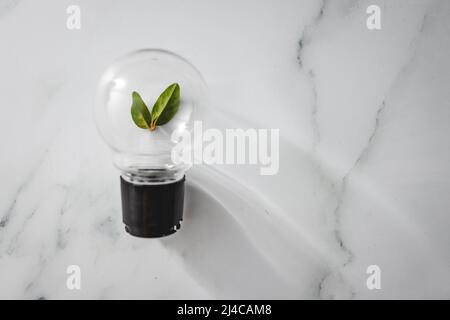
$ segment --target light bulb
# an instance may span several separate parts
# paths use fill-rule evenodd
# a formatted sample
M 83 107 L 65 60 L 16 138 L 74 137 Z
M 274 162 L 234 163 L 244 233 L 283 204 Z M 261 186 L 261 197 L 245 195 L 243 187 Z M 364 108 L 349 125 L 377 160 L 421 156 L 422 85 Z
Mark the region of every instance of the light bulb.
M 199 72 L 185 59 L 174 53 L 157 49 L 146 49 L 133 52 L 117 60 L 106 69 L 101 77 L 98 85 L 95 106 L 95 120 L 100 133 L 113 152 L 113 163 L 121 172 L 121 186 L 123 219 L 126 231 L 135 236 L 146 237 L 159 237 L 171 234 L 180 228 L 183 211 L 185 173 L 190 164 L 172 160 L 172 151 L 180 142 L 184 131 L 191 131 L 195 111 L 202 107 L 206 100 L 206 86 Z M 178 110 L 170 121 L 152 131 L 140 128 L 134 123 L 131 115 L 132 93 L 137 91 L 150 111 L 162 92 L 172 83 L 178 83 L 180 90 L 180 101 Z

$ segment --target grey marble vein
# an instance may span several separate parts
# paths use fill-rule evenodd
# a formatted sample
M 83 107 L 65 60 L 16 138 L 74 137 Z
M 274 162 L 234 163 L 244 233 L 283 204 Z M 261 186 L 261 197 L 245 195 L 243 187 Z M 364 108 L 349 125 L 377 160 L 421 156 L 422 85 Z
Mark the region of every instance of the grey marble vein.
M 13 215 L 19 197 L 22 193 L 30 184 L 34 179 L 37 173 L 46 159 L 48 153 L 48 149 L 46 149 L 43 154 L 31 170 L 17 189 L 12 198 L 11 203 L 6 211 L 0 220 L 0 235 L 3 228 L 7 227 Z
M 414 60 L 417 52 L 417 44 L 422 36 L 427 22 L 428 24 L 429 16 L 427 12 L 423 17 L 416 35 L 411 43 L 411 54 L 400 69 L 380 106 L 377 109 L 372 130 L 364 146 L 357 157 L 352 166 L 342 178 L 338 192 L 338 201 L 334 211 L 335 221 L 335 237 L 338 244 L 341 249 L 347 256 L 345 262 L 341 265 L 340 270 L 352 263 L 354 256 L 350 248 L 344 242 L 341 224 L 342 208 L 344 204 L 347 191 L 347 185 L 352 176 L 352 174 L 361 164 L 362 160 L 368 158 L 370 150 L 373 146 L 374 141 L 380 128 L 381 119 L 386 107 L 388 98 L 396 89 L 401 81 L 403 81 L 410 66 L 414 64 Z M 323 283 L 327 280 L 329 275 L 323 278 L 319 286 L 322 292 L 324 287 Z M 350 295 L 353 299 L 355 292 L 351 289 Z
M 297 60 L 301 68 L 305 67 L 304 66 L 303 55 L 303 51 L 305 47 L 310 41 L 310 32 L 319 24 L 322 19 L 324 15 L 328 0 L 322 0 L 317 14 L 311 23 L 310 23 L 304 27 L 302 34 L 299 40 L 298 41 L 298 45 Z
M 311 109 L 311 126 L 313 135 L 312 144 L 312 148 L 314 152 L 320 142 L 320 130 L 317 118 L 318 116 L 318 96 L 316 84 L 315 79 L 315 75 L 313 69 L 309 68 L 305 68 L 303 57 L 303 51 L 305 47 L 310 41 L 310 34 L 311 30 L 315 28 L 320 22 L 323 18 L 327 3 L 327 0 L 323 0 L 320 5 L 319 10 L 316 16 L 311 23 L 304 27 L 300 40 L 298 41 L 298 45 L 297 60 L 300 68 L 305 70 L 307 76 L 310 81 L 312 90 L 313 98 Z

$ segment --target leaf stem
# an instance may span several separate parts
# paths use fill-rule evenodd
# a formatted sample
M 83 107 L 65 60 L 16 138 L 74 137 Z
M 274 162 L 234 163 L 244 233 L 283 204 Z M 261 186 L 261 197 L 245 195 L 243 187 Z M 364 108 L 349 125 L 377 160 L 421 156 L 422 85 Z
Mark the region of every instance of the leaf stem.
M 149 128 L 150 131 L 154 131 L 156 128 L 156 121 L 151 121 Z

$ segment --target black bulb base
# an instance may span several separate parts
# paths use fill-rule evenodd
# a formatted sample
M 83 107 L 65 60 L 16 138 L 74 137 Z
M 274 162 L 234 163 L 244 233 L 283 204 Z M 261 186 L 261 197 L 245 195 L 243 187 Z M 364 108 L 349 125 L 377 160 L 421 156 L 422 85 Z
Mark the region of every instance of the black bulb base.
M 180 229 L 183 217 L 184 195 L 184 189 L 185 177 L 175 182 L 162 184 L 135 184 L 126 180 L 121 176 L 121 189 L 122 201 L 123 221 L 125 225 L 125 230 L 132 236 L 144 238 L 158 238 L 170 235 Z

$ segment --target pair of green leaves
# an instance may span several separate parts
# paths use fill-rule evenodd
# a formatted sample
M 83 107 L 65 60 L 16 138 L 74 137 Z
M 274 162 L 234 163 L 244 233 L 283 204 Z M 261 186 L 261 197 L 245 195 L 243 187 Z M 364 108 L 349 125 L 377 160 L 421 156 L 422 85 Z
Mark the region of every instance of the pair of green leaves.
M 162 126 L 170 121 L 178 111 L 180 102 L 180 88 L 178 83 L 173 83 L 162 92 L 155 103 L 151 112 L 149 110 L 140 95 L 135 90 L 132 94 L 132 98 L 131 115 L 134 122 L 139 128 L 146 129 L 152 131 L 156 130 L 156 126 Z

